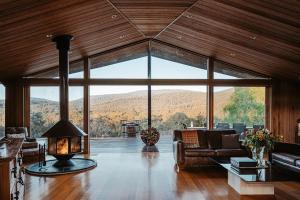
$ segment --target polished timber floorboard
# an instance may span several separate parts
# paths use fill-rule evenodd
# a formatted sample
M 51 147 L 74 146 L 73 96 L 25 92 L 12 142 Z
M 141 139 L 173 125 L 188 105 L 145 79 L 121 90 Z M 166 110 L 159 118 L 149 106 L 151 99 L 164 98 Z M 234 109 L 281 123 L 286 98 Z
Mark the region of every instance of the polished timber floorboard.
M 177 172 L 174 167 L 174 161 L 171 153 L 103 153 L 90 157 L 97 160 L 98 164 L 97 168 L 87 172 L 71 175 L 67 175 L 52 177 L 39 177 L 26 175 L 26 194 L 25 199 L 30 200 L 77 200 L 81 199 L 104 200 L 172 200 L 178 199 L 195 200 L 216 200 L 220 199 L 224 200 L 253 199 L 276 199 L 271 196 L 255 197 L 238 195 L 227 183 L 227 172 L 221 168 L 215 167 L 203 168 L 187 172 L 183 171 Z
M 215 167 L 203 168 L 191 171 L 183 171 L 177 172 L 174 168 L 174 161 L 172 153 L 172 136 L 162 136 L 157 145 L 159 153 L 141 153 L 144 145 L 139 138 L 108 138 L 91 140 L 91 153 L 89 158 L 95 159 L 99 164 L 96 168 L 87 172 L 77 174 L 52 177 L 39 177 L 26 175 L 26 200 L 79 200 L 83 199 L 98 200 L 178 200 L 176 199 L 197 200 L 255 200 L 276 199 L 272 196 L 241 196 L 227 184 L 227 171 L 221 168 Z M 299 196 L 300 186 L 300 182 L 286 182 L 277 184 L 280 189 L 281 200 L 287 197 L 286 192 L 294 196 Z

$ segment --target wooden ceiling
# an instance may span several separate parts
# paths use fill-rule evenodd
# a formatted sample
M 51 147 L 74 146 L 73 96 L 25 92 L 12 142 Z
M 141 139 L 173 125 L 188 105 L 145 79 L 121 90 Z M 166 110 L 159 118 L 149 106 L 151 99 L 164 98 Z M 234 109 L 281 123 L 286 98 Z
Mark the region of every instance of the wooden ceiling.
M 300 75 L 300 1 L 284 1 L 286 2 L 270 0 L 269 1 L 253 0 L 249 1 L 237 0 L 200 0 L 195 4 L 177 20 L 155 38 L 195 51 L 208 56 L 212 56 L 223 61 L 246 68 L 271 76 L 298 79 Z
M 70 57 L 71 61 L 103 52 L 110 49 L 148 38 L 152 38 L 193 51 L 206 56 L 212 56 L 222 61 L 226 62 L 273 77 L 299 80 L 300 74 L 300 1 L 294 0 L 197 0 L 89 0 L 21 0 L 17 1 L 7 0 L 1 0 L 0 8 L 0 79 L 6 79 L 21 76 L 54 67 L 58 64 L 57 50 L 47 35 L 68 34 L 74 35 Z
M 149 37 L 153 37 L 157 35 L 161 31 L 165 28 L 178 17 L 187 9 L 197 1 L 195 0 L 111 0 L 112 4 L 124 14 L 129 20 L 144 36 Z
M 48 35 L 71 34 L 75 37 L 72 43 L 70 60 L 74 60 L 82 58 L 83 56 L 92 55 L 108 49 L 135 41 L 143 39 L 143 35 L 136 30 L 109 2 L 102 0 L 47 0 L 23 0 L 19 1 L 1 1 L 0 8 L 0 53 L 0 75 L 4 78 L 16 75 L 22 75 L 31 73 L 58 65 L 58 53 L 50 38 L 45 37 Z M 6 77 L 3 77 L 4 73 Z

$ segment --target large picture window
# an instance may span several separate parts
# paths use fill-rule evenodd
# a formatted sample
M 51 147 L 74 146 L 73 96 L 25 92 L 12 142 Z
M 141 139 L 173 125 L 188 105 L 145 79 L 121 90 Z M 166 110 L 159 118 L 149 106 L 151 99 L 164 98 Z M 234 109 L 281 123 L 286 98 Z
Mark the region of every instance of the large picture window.
M 218 61 L 214 61 L 214 79 L 262 79 L 267 78 L 257 74 L 256 73 L 247 71 L 248 70 L 243 70 L 234 66 Z
M 177 48 L 165 46 L 157 43 L 153 43 L 151 51 L 151 78 L 154 79 L 207 79 L 207 59 Z
M 69 117 L 70 121 L 81 129 L 83 130 L 83 108 L 83 87 L 81 86 L 71 86 L 69 89 Z
M 147 57 L 143 57 L 135 59 L 118 63 L 111 64 L 106 66 L 98 67 L 100 68 L 95 68 L 91 70 L 91 78 L 101 78 L 110 79 L 108 78 L 115 79 L 135 79 L 140 78 L 142 79 L 147 78 Z
M 128 133 L 126 128 L 132 124 L 135 124 L 134 130 L 138 132 L 140 128 L 146 128 L 148 123 L 147 116 L 147 86 L 90 86 L 90 136 L 94 138 L 103 137 L 114 137 L 127 136 Z
M 30 90 L 30 128 L 31 136 L 35 137 L 39 137 L 54 125 L 59 119 L 59 112 L 60 114 L 59 105 L 59 87 L 31 87 Z
M 157 41 L 149 41 L 118 48 L 89 57 L 84 64 L 83 60 L 79 60 L 70 64 L 69 113 L 70 120 L 82 130 L 84 124 L 89 126 L 89 134 L 91 138 L 118 137 L 129 136 L 132 132 L 139 133 L 141 129 L 146 129 L 150 125 L 155 128 L 163 135 L 171 135 L 175 129 L 191 128 L 206 129 L 211 126 L 215 129 L 234 129 L 239 133 L 250 128 L 261 128 L 266 126 L 265 117 L 271 113 L 265 113 L 266 108 L 265 101 L 265 91 L 271 79 L 262 75 L 221 61 L 208 58 L 178 47 Z M 31 134 L 35 137 L 39 137 L 59 120 L 59 86 L 30 86 L 30 126 Z M 58 76 L 57 67 L 28 77 L 39 78 L 51 78 L 54 85 L 60 83 L 54 81 Z M 84 122 L 84 116 L 88 116 L 85 112 L 89 110 L 89 122 Z M 89 102 L 84 105 L 84 98 L 89 98 Z M 87 79 L 83 79 L 86 71 L 91 70 L 86 75 Z M 91 107 L 83 109 L 86 104 Z M 251 79 L 249 84 L 244 81 Z M 83 89 L 88 88 L 89 92 Z M 209 115 L 213 113 L 213 118 Z
M 265 121 L 265 87 L 214 87 L 214 127 L 218 129 L 236 129 L 237 132 L 243 132 L 243 129 L 247 128 L 251 128 L 264 127 Z
M 101 55 L 90 58 L 91 66 L 90 75 L 92 79 L 98 78 L 103 79 L 144 79 L 148 77 L 147 68 L 147 43 L 143 43 L 134 46 L 122 49 L 116 51 Z
M 157 128 L 161 134 L 169 135 L 173 133 L 173 130 L 185 128 L 183 127 L 186 126 L 189 128 L 195 128 L 206 129 L 207 124 L 206 115 L 206 86 L 152 86 L 152 126 Z
M 79 61 L 71 63 L 69 69 L 70 67 L 69 72 L 69 78 L 75 78 L 80 79 L 84 78 L 84 65 L 83 61 Z

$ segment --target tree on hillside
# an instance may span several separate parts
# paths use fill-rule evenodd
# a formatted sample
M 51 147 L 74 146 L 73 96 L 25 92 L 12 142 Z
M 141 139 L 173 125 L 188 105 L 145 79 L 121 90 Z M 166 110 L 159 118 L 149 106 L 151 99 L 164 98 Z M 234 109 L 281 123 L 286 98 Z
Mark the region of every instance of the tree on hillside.
M 162 135 L 163 131 L 166 131 L 167 129 L 167 127 L 166 127 L 162 117 L 162 115 L 152 115 L 151 119 L 152 121 L 151 120 L 152 127 L 156 128 Z
M 264 106 L 263 104 L 256 101 L 256 98 L 254 94 L 247 88 L 236 88 L 233 94 L 230 99 L 230 101 L 223 109 L 225 116 L 224 121 L 231 123 L 240 122 L 246 123 L 249 127 L 250 126 L 254 123 L 263 124 L 264 120 Z
M 189 124 L 191 120 L 190 119 L 186 114 L 181 112 L 178 112 L 168 118 L 165 123 L 166 127 L 171 130 L 177 129 L 179 128 L 183 128 L 178 124 L 183 123 L 181 124 L 186 124 L 187 126 L 191 125 Z
M 193 118 L 189 120 L 193 122 L 193 126 L 196 127 L 204 127 L 207 120 L 206 117 L 201 114 L 200 114 L 194 118 Z
M 99 116 L 91 119 L 90 124 L 90 136 L 93 137 L 98 137 L 111 135 L 117 132 L 116 127 L 113 123 L 112 124 L 110 119 L 104 116 Z
M 47 130 L 45 126 L 46 122 L 46 120 L 44 120 L 43 113 L 41 112 L 34 112 L 32 113 L 31 114 L 31 123 L 30 125 L 31 129 L 31 133 L 33 137 L 39 137 Z

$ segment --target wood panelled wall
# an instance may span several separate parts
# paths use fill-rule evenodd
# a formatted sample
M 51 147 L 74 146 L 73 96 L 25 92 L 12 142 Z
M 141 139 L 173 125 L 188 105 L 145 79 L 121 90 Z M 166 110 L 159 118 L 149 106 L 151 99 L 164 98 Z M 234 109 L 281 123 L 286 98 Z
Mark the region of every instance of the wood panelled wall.
M 6 98 L 5 107 L 6 105 L 5 112 L 5 125 L 6 127 L 13 126 L 24 126 L 24 96 L 24 86 L 18 83 L 18 81 L 13 81 L 15 82 L 8 82 L 3 84 L 6 86 Z
M 300 143 L 300 139 L 297 135 L 297 121 L 300 117 L 300 83 L 298 82 L 279 81 L 275 81 L 272 85 L 272 99 L 271 124 L 273 133 L 284 136 L 284 141 L 291 143 Z

